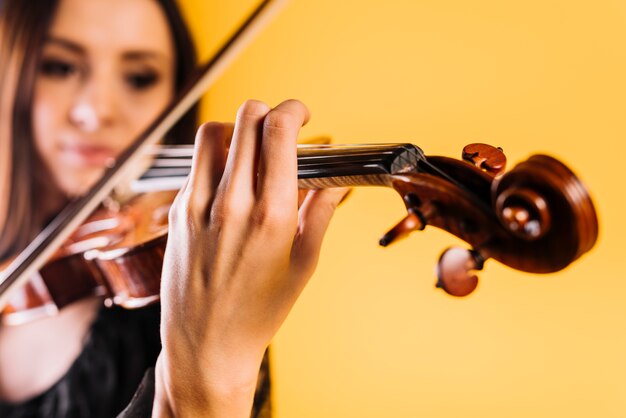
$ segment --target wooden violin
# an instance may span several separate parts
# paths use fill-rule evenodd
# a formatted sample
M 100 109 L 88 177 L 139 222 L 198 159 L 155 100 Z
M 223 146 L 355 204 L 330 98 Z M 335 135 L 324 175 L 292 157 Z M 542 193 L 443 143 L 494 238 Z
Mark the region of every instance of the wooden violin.
M 464 147 L 461 160 L 427 155 L 413 144 L 375 144 L 369 145 L 304 145 L 298 149 L 298 178 L 301 189 L 314 189 L 334 187 L 377 186 L 391 187 L 401 196 L 407 209 L 407 216 L 380 239 L 380 245 L 386 246 L 416 230 L 422 230 L 429 225 L 445 230 L 468 243 L 471 249 L 453 248 L 445 250 L 439 259 L 437 271 L 437 286 L 454 296 L 466 296 L 476 288 L 478 279 L 473 271 L 482 269 L 486 260 L 492 258 L 517 270 L 534 273 L 549 273 L 563 269 L 593 247 L 598 235 L 598 222 L 593 204 L 584 186 L 566 166 L 554 158 L 536 154 L 504 174 L 506 157 L 500 149 L 484 144 L 472 144 Z M 107 305 L 120 305 L 127 308 L 142 307 L 159 299 L 161 269 L 167 238 L 167 222 L 169 206 L 190 169 L 192 147 L 180 146 L 160 149 L 150 169 L 134 183 L 136 189 L 171 189 L 142 194 L 121 205 L 111 205 L 96 212 L 74 232 L 71 238 L 28 284 L 15 293 L 3 310 L 3 322 L 17 324 L 50 314 L 81 298 L 96 295 L 104 297 Z
M 427 157 L 417 146 L 409 144 L 359 145 L 302 147 L 298 152 L 299 182 L 302 188 L 373 185 L 392 187 L 400 194 L 407 208 L 407 216 L 380 240 L 381 245 L 387 245 L 410 232 L 431 225 L 445 230 L 461 238 L 471 246 L 469 250 L 449 249 L 439 259 L 438 286 L 456 296 L 470 294 L 478 280 L 472 271 L 481 269 L 488 258 L 493 258 L 513 268 L 534 273 L 546 273 L 560 270 L 591 249 L 597 239 L 598 225 L 594 207 L 584 186 L 566 166 L 550 156 L 535 155 L 503 175 L 506 159 L 499 149 L 480 144 L 465 147 L 462 161 L 444 157 Z M 132 307 L 142 306 L 158 298 L 161 263 L 167 235 L 167 209 L 174 193 L 147 194 L 119 208 L 109 206 L 110 213 L 94 212 L 116 187 L 134 173 L 140 161 L 202 95 L 242 48 L 282 5 L 279 0 L 263 0 L 250 16 L 190 81 L 188 86 L 161 115 L 116 161 L 84 196 L 71 202 L 9 265 L 0 267 L 0 309 L 4 323 L 16 324 L 55 312 L 76 300 L 92 295 L 104 296 L 106 303 Z M 189 171 L 190 151 L 183 148 L 176 151 L 164 168 L 157 157 L 156 164 L 140 181 L 146 184 L 160 178 L 175 184 Z

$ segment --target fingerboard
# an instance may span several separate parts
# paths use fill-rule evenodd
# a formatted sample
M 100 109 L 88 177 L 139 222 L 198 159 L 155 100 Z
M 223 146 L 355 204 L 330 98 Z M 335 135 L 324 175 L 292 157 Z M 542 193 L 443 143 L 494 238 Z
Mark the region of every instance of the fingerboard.
M 350 186 L 384 186 L 390 184 L 392 174 L 419 173 L 426 161 L 423 151 L 413 144 L 366 144 L 364 145 L 299 145 L 297 157 L 299 187 L 311 189 Z M 133 190 L 139 192 L 177 189 L 181 187 L 190 171 L 193 149 L 190 145 L 158 149 L 155 153 L 152 166 L 132 185 Z

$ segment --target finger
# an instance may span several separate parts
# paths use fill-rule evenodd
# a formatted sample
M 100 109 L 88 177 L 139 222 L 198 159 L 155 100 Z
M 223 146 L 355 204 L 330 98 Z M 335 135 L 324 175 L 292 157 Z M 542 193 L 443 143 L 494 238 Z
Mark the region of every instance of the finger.
M 299 189 L 298 192 L 298 208 L 300 208 L 306 199 L 309 194 L 314 192 L 313 190 L 307 189 Z
M 256 162 L 261 138 L 263 120 L 270 110 L 269 106 L 262 102 L 254 100 L 248 100 L 239 109 L 229 149 L 224 178 L 225 182 L 224 187 L 230 188 L 234 194 L 239 194 L 243 193 L 254 194 L 257 166 Z
M 185 193 L 189 201 L 190 208 L 197 214 L 205 217 L 223 173 L 225 161 L 225 155 L 226 137 L 230 135 L 230 131 L 228 125 L 216 122 L 210 122 L 202 125 L 198 130 L 196 137 L 191 169 L 187 184 L 185 188 Z
M 352 194 L 353 190 L 352 188 L 349 188 L 343 196 L 340 201 L 339 200 L 338 206 L 342 205 Z
M 261 200 L 266 202 L 270 199 L 277 206 L 297 208 L 297 154 L 296 143 L 299 130 L 309 120 L 310 114 L 305 105 L 295 100 L 289 100 L 282 103 L 270 111 L 265 118 L 263 126 L 263 138 L 261 146 L 259 162 L 259 173 L 257 183 L 257 194 Z
M 351 189 L 345 188 L 333 188 L 311 191 L 302 205 L 299 211 L 299 215 L 298 230 L 291 256 L 292 267 L 298 271 L 307 271 L 312 273 L 317 263 L 318 258 L 324 235 L 337 206 L 342 202 Z
M 316 189 L 299 189 L 298 192 L 298 208 L 301 208 L 302 206 L 309 194 L 315 193 Z M 342 205 L 350 196 L 353 190 L 354 189 L 350 188 L 339 202 L 338 206 Z

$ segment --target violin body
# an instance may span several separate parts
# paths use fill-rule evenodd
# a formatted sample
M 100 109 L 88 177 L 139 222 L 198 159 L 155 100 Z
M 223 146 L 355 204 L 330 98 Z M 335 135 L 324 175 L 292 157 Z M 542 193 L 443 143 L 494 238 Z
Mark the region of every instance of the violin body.
M 173 190 L 136 196 L 121 205 L 110 203 L 96 211 L 74 233 L 71 238 L 43 268 L 22 287 L 16 290 L 2 311 L 2 322 L 9 325 L 17 325 L 42 317 L 56 314 L 59 310 L 75 301 L 88 297 L 103 297 L 107 306 L 118 305 L 131 309 L 145 306 L 158 300 L 161 268 L 167 235 L 167 219 L 169 208 L 176 194 Z
M 461 160 L 445 157 L 427 156 L 413 144 L 381 144 L 377 145 L 314 145 L 300 147 L 298 153 L 298 169 L 299 187 L 303 189 L 354 186 L 376 186 L 391 187 L 399 193 L 407 209 L 407 216 L 381 238 L 380 244 L 386 246 L 412 232 L 430 225 L 444 230 L 468 242 L 470 249 L 451 248 L 444 251 L 438 263 L 437 286 L 454 296 L 464 296 L 475 290 L 478 280 L 475 271 L 482 269 L 486 260 L 492 258 L 514 269 L 534 273 L 549 273 L 563 269 L 593 247 L 597 239 L 598 223 L 593 204 L 584 186 L 570 169 L 553 157 L 537 154 L 505 173 L 506 158 L 501 150 L 484 144 L 472 144 L 465 147 Z M 171 160 L 162 171 L 163 159 L 144 175 L 143 180 L 153 184 L 161 178 L 170 190 L 141 194 L 122 205 L 110 204 L 96 212 L 74 233 L 72 237 L 29 283 L 16 291 L 2 310 L 2 321 L 8 324 L 17 324 L 54 313 L 74 301 L 89 296 L 102 296 L 108 306 L 117 305 L 129 308 L 138 308 L 158 300 L 162 262 L 167 240 L 167 222 L 169 207 L 176 194 L 175 185 L 184 182 L 191 157 L 190 149 L 187 160 L 175 152 L 178 169 L 172 170 Z

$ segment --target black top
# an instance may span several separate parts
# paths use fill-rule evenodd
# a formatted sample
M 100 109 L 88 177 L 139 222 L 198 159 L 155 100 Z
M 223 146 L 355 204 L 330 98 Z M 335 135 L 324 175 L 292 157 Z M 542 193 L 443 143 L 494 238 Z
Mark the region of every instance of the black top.
M 147 308 L 131 311 L 118 308 L 110 309 L 102 308 L 93 324 L 82 352 L 64 376 L 54 385 L 44 393 L 23 403 L 11 404 L 0 402 L 0 417 L 7 418 L 70 418 L 77 417 L 109 418 L 115 416 L 124 409 L 135 392 L 146 370 L 155 365 L 160 349 L 159 322 L 159 305 L 154 305 Z
M 23 403 L 15 404 L 0 402 L 0 418 L 109 418 L 117 416 L 130 402 L 145 374 L 151 390 L 143 391 L 140 402 L 134 402 L 133 413 L 122 416 L 137 417 L 149 417 L 152 407 L 154 374 L 145 372 L 154 366 L 161 348 L 159 331 L 160 305 L 156 304 L 143 309 L 127 310 L 120 308 L 102 308 L 92 326 L 83 350 L 65 375 L 54 385 L 44 393 Z M 266 353 L 255 398 L 255 405 L 252 416 L 258 418 L 271 416 L 269 391 L 270 387 L 269 370 Z
M 150 418 L 152 413 L 155 390 L 155 376 L 154 369 L 150 368 L 146 373 L 143 380 L 133 398 L 128 406 L 117 418 Z

